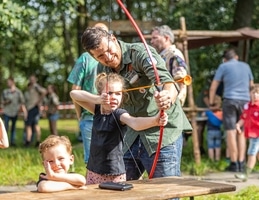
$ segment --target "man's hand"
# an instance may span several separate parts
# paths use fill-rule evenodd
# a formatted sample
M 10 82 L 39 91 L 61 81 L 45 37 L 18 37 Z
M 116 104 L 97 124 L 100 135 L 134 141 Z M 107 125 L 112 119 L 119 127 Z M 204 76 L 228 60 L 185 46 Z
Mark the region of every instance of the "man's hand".
M 154 95 L 157 106 L 159 110 L 166 110 L 170 108 L 171 106 L 172 101 L 171 98 L 170 94 L 168 90 L 162 90 L 161 92 L 155 91 Z
M 242 132 L 240 125 L 237 123 L 236 125 L 236 129 L 238 134 L 241 134 Z

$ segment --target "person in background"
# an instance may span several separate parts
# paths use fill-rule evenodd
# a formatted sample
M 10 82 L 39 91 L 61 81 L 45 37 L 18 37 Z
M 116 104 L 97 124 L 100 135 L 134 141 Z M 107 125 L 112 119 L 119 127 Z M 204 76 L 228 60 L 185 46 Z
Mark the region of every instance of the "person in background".
M 85 52 L 78 58 L 74 66 L 67 79 L 67 81 L 73 84 L 72 86 L 72 90 L 84 90 L 94 94 L 98 93 L 97 92 L 94 85 L 94 82 L 96 78 L 96 70 L 98 62 L 92 57 L 89 53 Z M 79 120 L 79 126 L 84 148 L 84 160 L 85 164 L 87 164 L 89 157 L 91 137 L 93 119 L 93 115 L 85 109 L 80 107 L 77 103 L 73 102 L 75 106 L 76 113 Z M 100 27 L 107 31 L 108 31 L 108 27 L 104 24 L 102 23 L 98 23 L 94 25 L 96 26 L 94 27 Z
M 59 97 L 58 97 L 56 89 L 54 85 L 48 85 L 47 90 L 47 94 L 45 100 L 44 98 L 44 103 L 47 115 L 47 116 L 49 123 L 50 133 L 53 135 L 58 135 L 57 126 L 57 121 L 59 117 L 58 106 L 60 102 L 59 101 Z
M 209 91 L 211 83 L 213 79 L 214 75 L 209 75 L 206 79 L 204 83 L 204 86 L 197 96 L 195 100 L 195 102 L 198 108 L 200 108 L 204 109 L 204 110 L 197 113 L 196 121 L 197 123 L 197 128 L 198 138 L 200 153 L 201 155 L 205 155 L 206 152 L 204 146 L 204 133 L 206 129 L 207 123 L 207 118 L 205 110 L 207 110 L 209 107 Z M 218 87 L 216 92 L 216 96 L 222 97 L 223 86 L 222 82 Z
M 3 90 L 1 97 L 1 101 L 3 105 L 3 118 L 5 126 L 6 131 L 8 134 L 9 130 L 9 123 L 11 120 L 11 128 L 10 145 L 12 146 L 16 146 L 16 124 L 18 117 L 18 116 L 20 109 L 23 111 L 23 116 L 25 121 L 27 118 L 27 110 L 25 106 L 25 101 L 24 96 L 20 89 L 17 88 L 13 77 L 8 77 L 7 82 L 8 88 Z
M 1 118 L 0 119 L 0 148 L 8 148 L 9 146 L 9 142 L 7 133 L 3 122 Z
M 242 112 L 245 104 L 250 101 L 250 87 L 254 85 L 253 79 L 254 79 L 249 65 L 246 63 L 238 60 L 238 56 L 234 49 L 228 49 L 224 52 L 223 59 L 223 63 L 219 65 L 213 80 L 210 87 L 209 98 L 209 106 L 212 107 L 215 105 L 214 103 L 216 91 L 221 82 L 223 82 L 223 101 L 222 105 L 223 111 L 223 125 L 227 135 L 227 146 L 230 156 L 230 163 L 226 170 L 235 172 L 244 171 L 245 166 L 245 162 L 246 140 L 243 134 L 237 134 L 236 128 L 236 124 L 239 119 Z
M 209 110 L 205 111 L 207 118 L 207 141 L 208 153 L 208 157 L 213 161 L 220 161 L 221 155 L 221 149 L 222 133 L 221 129 L 222 119 L 221 100 L 221 97 L 217 95 L 215 97 L 215 105 L 212 110 Z
M 187 66 L 184 60 L 185 60 L 183 55 L 181 51 L 178 49 L 174 43 L 174 35 L 172 31 L 169 26 L 165 25 L 161 25 L 163 26 L 157 26 L 152 29 L 151 36 L 151 44 L 157 51 L 165 61 L 166 62 L 166 66 L 172 76 L 173 76 L 174 80 L 178 80 L 184 78 L 187 74 Z M 180 100 L 182 105 L 184 105 L 187 94 L 187 86 L 182 82 L 178 82 L 179 88 L 179 92 L 178 97 Z
M 156 71 L 153 70 L 151 59 L 147 53 L 145 46 L 141 43 L 126 43 L 116 38 L 115 36 L 100 28 L 96 27 L 93 28 L 87 28 L 84 32 L 82 38 L 82 45 L 86 51 L 99 61 L 98 69 L 98 73 L 103 72 L 110 72 L 117 73 L 123 76 L 125 81 L 126 90 L 133 89 L 128 92 L 128 96 L 127 100 L 123 101 L 123 107 L 131 115 L 137 117 L 146 117 L 153 116 L 158 113 L 158 110 L 165 110 L 168 115 L 168 124 L 164 127 L 163 132 L 162 149 L 161 147 L 157 164 L 153 173 L 152 167 L 159 141 L 160 127 L 154 127 L 141 131 L 136 131 L 132 128 L 128 128 L 124 140 L 127 144 L 123 148 L 127 180 L 138 180 L 146 169 L 150 177 L 181 176 L 180 166 L 183 140 L 182 131 L 191 131 L 192 128 L 185 114 L 182 109 L 179 99 L 177 97 L 178 93 L 177 89 L 178 85 L 173 81 L 172 77 L 167 69 L 164 61 L 154 48 L 150 47 L 152 55 L 152 60 L 156 65 Z M 154 87 L 142 88 L 144 86 L 151 86 L 158 81 L 155 76 L 155 71 L 159 75 L 159 79 L 163 86 L 161 91 L 157 91 Z
M 72 154 L 72 148 L 71 143 L 68 137 L 64 136 L 50 135 L 39 145 L 39 151 L 41 155 L 43 161 L 43 165 L 45 169 L 45 173 L 41 173 L 39 176 L 39 179 L 37 183 L 37 191 L 42 193 L 51 192 L 55 192 L 67 190 L 78 189 L 86 189 L 85 183 L 86 183 L 85 177 L 83 175 L 75 173 L 69 173 L 70 166 L 74 163 L 74 157 Z
M 123 139 L 128 126 L 137 131 L 147 129 L 156 126 L 166 126 L 168 117 L 165 112 L 162 117 L 159 111 L 154 117 L 134 117 L 129 115 L 126 110 L 120 108 L 123 99 L 124 81 L 123 77 L 115 73 L 111 73 L 108 75 L 104 73 L 100 73 L 96 79 L 96 87 L 99 95 L 95 95 L 85 91 L 74 90 L 70 92 L 71 98 L 77 103 L 94 114 L 94 118 L 91 138 L 90 155 L 87 167 L 87 184 L 95 184 L 109 181 L 118 182 L 126 181 L 125 167 L 123 159 L 123 153 L 122 148 L 124 141 Z
M 248 157 L 245 172 L 241 174 L 235 174 L 235 177 L 244 181 L 247 181 L 249 175 L 252 171 L 255 166 L 257 158 L 259 161 L 259 86 L 255 84 L 255 86 L 251 88 L 251 100 L 249 103 L 245 104 L 244 109 L 239 121 L 236 124 L 237 133 L 240 134 L 244 134 L 247 139 L 248 137 L 249 141 L 249 146 L 247 151 L 247 155 Z M 242 131 L 242 128 L 244 128 L 244 131 Z
M 31 75 L 29 78 L 29 81 L 27 89 L 24 94 L 25 98 L 25 104 L 28 111 L 28 116 L 25 122 L 26 134 L 26 140 L 25 147 L 29 147 L 32 141 L 32 133 L 34 127 L 35 129 L 37 139 L 35 146 L 38 147 L 39 144 L 41 139 L 41 131 L 40 127 L 38 123 L 40 118 L 40 108 L 42 104 L 43 99 L 47 92 L 47 90 L 38 84 L 35 75 Z
M 198 140 L 200 153 L 201 155 L 205 155 L 206 153 L 206 151 L 204 147 L 204 133 L 207 123 L 207 117 L 205 111 L 198 111 L 197 114 L 196 118 L 197 128 Z M 207 84 L 208 80 L 206 80 L 206 84 L 203 85 L 205 85 L 202 89 L 197 96 L 195 100 L 196 106 L 203 109 L 207 109 L 209 104 L 209 85 Z M 211 81 L 208 82 L 211 83 Z

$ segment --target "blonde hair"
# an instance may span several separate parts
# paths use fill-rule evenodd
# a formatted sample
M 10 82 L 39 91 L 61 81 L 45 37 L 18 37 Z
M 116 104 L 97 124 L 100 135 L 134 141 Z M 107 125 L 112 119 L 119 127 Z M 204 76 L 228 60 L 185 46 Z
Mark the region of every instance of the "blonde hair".
M 125 81 L 124 83 L 124 78 L 118 74 L 114 73 L 109 73 L 108 75 L 105 73 L 102 73 L 98 74 L 95 82 L 95 86 L 97 90 L 98 94 L 101 94 L 103 90 L 106 86 L 107 84 L 107 80 L 109 84 L 116 82 L 118 82 L 122 84 L 122 89 L 124 89 Z
M 69 154 L 72 154 L 72 146 L 70 141 L 68 137 L 66 136 L 61 136 L 52 135 L 48 136 L 42 143 L 40 143 L 39 147 L 39 151 L 42 156 L 43 156 L 44 153 L 50 148 L 61 144 L 65 145 L 66 149 Z
M 259 85 L 257 84 L 254 85 L 250 87 L 250 92 L 255 93 L 259 93 Z
M 216 106 L 219 107 L 223 106 L 222 105 L 222 100 L 220 96 L 218 95 L 215 96 L 215 101 L 214 101 Z

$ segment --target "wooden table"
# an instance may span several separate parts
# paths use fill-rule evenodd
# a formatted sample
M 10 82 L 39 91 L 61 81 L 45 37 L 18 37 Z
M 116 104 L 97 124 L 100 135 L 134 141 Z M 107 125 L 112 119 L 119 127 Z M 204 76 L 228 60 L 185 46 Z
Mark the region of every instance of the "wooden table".
M 227 184 L 215 183 L 207 181 L 202 181 L 193 179 L 189 179 L 177 177 L 169 177 L 165 178 L 157 178 L 145 180 L 129 181 L 129 183 L 132 183 L 134 188 L 130 190 L 126 191 L 119 191 L 99 189 L 97 185 L 89 185 L 87 190 L 72 190 L 60 192 L 52 193 L 39 193 L 35 191 L 27 192 L 8 193 L 0 194 L 0 200 L 38 200 L 42 199 L 53 200 L 120 200 L 141 200 L 145 199 L 152 200 L 163 200 L 172 198 L 177 197 L 190 197 L 190 199 L 194 199 L 194 196 L 206 195 L 211 194 L 227 192 L 236 191 L 236 186 Z

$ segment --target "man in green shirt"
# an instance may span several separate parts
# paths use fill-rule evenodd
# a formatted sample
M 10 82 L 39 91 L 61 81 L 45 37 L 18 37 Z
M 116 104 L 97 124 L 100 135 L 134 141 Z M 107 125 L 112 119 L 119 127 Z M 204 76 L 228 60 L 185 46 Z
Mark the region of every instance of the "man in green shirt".
M 99 61 L 98 72 L 113 72 L 118 73 L 125 78 L 126 85 L 126 89 L 130 89 L 139 88 L 134 90 L 128 91 L 128 96 L 125 100 L 123 105 L 130 115 L 138 117 L 154 116 L 161 109 L 166 111 L 169 117 L 168 124 L 164 127 L 164 131 L 162 145 L 156 168 L 153 177 L 180 176 L 180 165 L 182 149 L 182 132 L 191 130 L 192 128 L 181 107 L 179 99 L 177 98 L 178 92 L 175 84 L 165 65 L 164 60 L 157 54 L 155 49 L 150 47 L 154 61 L 156 65 L 160 80 L 163 84 L 163 88 L 161 92 L 156 91 L 155 87 L 143 88 L 143 86 L 148 86 L 156 83 L 156 79 L 153 67 L 144 45 L 140 43 L 127 43 L 117 40 L 115 36 L 99 28 L 87 28 L 83 34 L 82 39 L 83 48 L 90 53 L 95 59 Z M 128 128 L 126 135 L 124 139 L 125 143 L 124 148 L 125 153 L 124 158 L 126 169 L 127 180 L 134 180 L 139 178 L 145 170 L 150 173 L 159 139 L 159 126 L 142 131 L 138 131 Z

